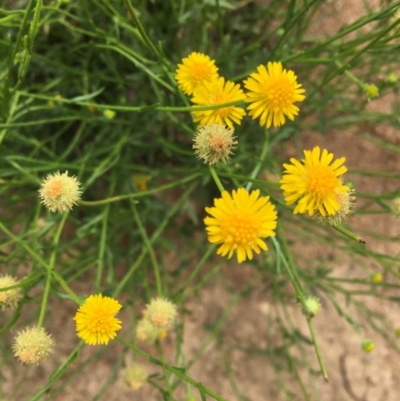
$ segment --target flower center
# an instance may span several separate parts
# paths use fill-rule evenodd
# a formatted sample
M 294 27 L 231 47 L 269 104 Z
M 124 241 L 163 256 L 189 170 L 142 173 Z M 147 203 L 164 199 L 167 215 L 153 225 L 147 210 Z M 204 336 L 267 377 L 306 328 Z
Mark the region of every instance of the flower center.
M 226 148 L 227 146 L 228 145 L 226 139 L 221 135 L 215 134 L 210 137 L 210 146 L 214 152 L 220 152 Z
M 340 184 L 340 180 L 338 180 L 333 171 L 331 167 L 322 165 L 320 165 L 311 167 L 308 176 L 308 180 L 307 182 L 309 190 L 314 194 L 322 198 L 328 196 L 333 193 L 335 188 Z
M 63 191 L 63 185 L 61 180 L 59 180 L 53 179 L 46 187 L 46 196 L 47 196 L 52 199 L 56 199 L 62 195 Z
M 156 326 L 162 327 L 167 325 L 168 324 L 168 320 L 164 313 L 154 313 L 151 318 L 151 321 L 155 327 Z
M 206 63 L 198 63 L 193 66 L 192 71 L 192 76 L 195 81 L 201 81 L 210 79 L 211 71 L 208 64 Z
M 221 225 L 221 230 L 222 234 L 225 238 L 225 242 L 231 243 L 236 246 L 247 246 L 253 244 L 261 235 L 261 224 L 258 217 L 246 211 L 237 211 L 234 213 L 230 214 L 226 220 Z
M 225 93 L 220 93 L 214 97 L 213 104 L 215 105 L 220 104 L 227 103 L 231 100 L 227 94 Z M 233 107 L 228 107 L 224 108 L 216 110 L 215 111 L 221 118 L 225 118 L 228 117 L 231 112 L 232 108 Z
M 111 329 L 112 331 L 112 323 L 113 317 L 101 310 L 96 310 L 93 314 L 88 323 L 88 330 L 93 333 L 106 333 L 110 332 Z
M 291 82 L 283 77 L 279 79 L 274 80 L 264 87 L 264 95 L 267 101 L 271 104 L 273 108 L 282 108 L 287 106 L 291 104 L 293 100 L 293 88 Z

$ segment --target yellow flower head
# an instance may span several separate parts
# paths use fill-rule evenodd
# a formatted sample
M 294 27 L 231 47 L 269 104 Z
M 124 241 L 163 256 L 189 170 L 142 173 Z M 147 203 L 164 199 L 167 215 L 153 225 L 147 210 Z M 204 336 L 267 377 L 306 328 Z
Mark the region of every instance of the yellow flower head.
M 259 254 L 261 249 L 268 250 L 266 243 L 260 238 L 265 238 L 271 236 L 276 236 L 274 230 L 277 225 L 277 214 L 275 210 L 275 206 L 270 202 L 268 196 L 260 197 L 260 190 L 255 190 L 250 193 L 244 188 L 240 188 L 237 190 L 232 190 L 232 196 L 229 192 L 224 191 L 221 198 L 214 200 L 214 207 L 206 207 L 206 212 L 212 216 L 204 218 L 209 242 L 217 244 L 222 244 L 218 249 L 217 254 L 231 258 L 235 251 L 237 254 L 237 259 L 239 263 L 253 258 L 253 251 Z
M 37 364 L 48 356 L 52 351 L 54 342 L 51 336 L 42 328 L 34 327 L 25 329 L 18 333 L 12 346 L 15 356 L 19 358 L 24 364 Z
M 383 280 L 383 275 L 380 273 L 373 273 L 372 275 L 371 273 L 370 279 L 372 283 L 377 284 L 381 283 Z
M 103 114 L 105 118 L 109 119 L 113 119 L 115 117 L 116 113 L 115 111 L 108 109 L 107 109 L 103 111 Z
M 206 82 L 195 91 L 192 100 L 192 102 L 200 106 L 212 106 L 245 99 L 246 97 L 241 89 L 239 84 L 235 84 L 230 81 L 226 81 L 222 76 L 210 82 Z M 214 123 L 221 125 L 226 125 L 232 129 L 233 127 L 233 122 L 240 125 L 241 120 L 246 113 L 241 107 L 231 106 L 219 109 L 193 112 L 195 122 L 199 122 L 199 127 Z
M 147 184 L 150 179 L 150 177 L 145 175 L 137 174 L 133 174 L 132 176 L 134 184 L 139 192 L 142 192 L 147 190 Z
M 307 213 L 311 216 L 317 211 L 321 216 L 334 215 L 341 209 L 340 197 L 345 195 L 346 191 L 349 191 L 349 187 L 342 184 L 342 179 L 339 177 L 344 174 L 348 169 L 342 164 L 346 161 L 344 157 L 336 160 L 330 165 L 333 159 L 334 155 L 325 149 L 322 152 L 318 146 L 311 151 L 304 150 L 305 159 L 300 162 L 294 158 L 290 158 L 291 164 L 284 164 L 284 175 L 280 182 L 283 191 L 286 204 L 290 205 L 297 201 L 299 202 L 294 210 L 294 214 L 301 213 Z
M 244 85 L 248 89 L 246 102 L 252 103 L 248 106 L 249 114 L 253 119 L 260 118 L 260 125 L 270 129 L 272 124 L 275 128 L 285 124 L 285 116 L 291 120 L 298 114 L 299 108 L 293 103 L 305 100 L 303 85 L 297 83 L 297 77 L 292 70 L 283 69 L 281 62 L 268 62 L 267 70 L 263 64 L 257 67 L 258 72 L 252 73 L 248 79 L 244 81 Z
M 362 342 L 362 349 L 365 353 L 369 353 L 374 350 L 375 346 L 375 343 L 369 340 L 366 340 Z
M 212 124 L 200 127 L 194 139 L 193 148 L 198 157 L 204 161 L 204 163 L 211 165 L 215 164 L 221 161 L 226 163 L 229 159 L 233 149 L 235 149 L 237 142 L 233 134 L 234 130 L 218 124 Z
M 371 84 L 366 84 L 364 87 L 364 91 L 369 99 L 371 99 L 379 96 L 379 90 L 375 85 Z
M 114 338 L 116 336 L 116 332 L 121 329 L 121 321 L 113 316 L 121 309 L 122 305 L 115 299 L 108 297 L 104 297 L 100 294 L 97 295 L 92 295 L 87 298 L 84 304 L 80 306 L 74 318 L 76 324 L 77 336 L 85 341 L 85 343 L 90 345 L 103 344 L 108 344 L 109 340 Z
M 355 205 L 355 198 L 354 193 L 356 192 L 352 189 L 349 190 L 338 194 L 337 193 L 336 198 L 340 205 L 340 209 L 333 215 L 328 215 L 322 216 L 317 209 L 314 218 L 320 223 L 325 223 L 334 226 L 340 225 L 344 221 L 353 213 L 353 209 Z
M 8 308 L 13 309 L 17 307 L 18 303 L 22 297 L 21 289 L 22 288 L 19 287 L 11 289 L 0 291 L 0 310 L 4 310 Z M 0 289 L 10 287 L 17 284 L 19 282 L 11 276 L 7 275 L 0 275 Z
M 177 80 L 179 88 L 186 94 L 190 96 L 200 84 L 210 81 L 218 77 L 218 69 L 215 65 L 215 61 L 210 59 L 210 57 L 201 53 L 193 52 L 187 57 L 182 59 L 182 64 L 178 64 L 175 79 Z
M 148 373 L 146 368 L 143 366 L 139 364 L 135 364 L 126 368 L 124 372 L 124 379 L 126 383 L 131 389 L 136 390 L 140 389 L 146 382 L 148 377 Z
M 43 204 L 52 212 L 62 212 L 70 210 L 75 203 L 80 199 L 81 194 L 80 183 L 73 175 L 72 177 L 68 176 L 68 170 L 65 173 L 61 174 L 58 172 L 54 174 L 49 174 L 42 182 L 39 191 L 39 195 Z

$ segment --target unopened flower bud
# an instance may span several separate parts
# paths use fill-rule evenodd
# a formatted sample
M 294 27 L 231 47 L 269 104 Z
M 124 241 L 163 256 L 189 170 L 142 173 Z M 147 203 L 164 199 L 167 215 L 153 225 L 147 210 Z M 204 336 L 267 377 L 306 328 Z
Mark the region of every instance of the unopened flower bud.
M 362 342 L 362 350 L 366 353 L 370 353 L 375 347 L 375 343 L 369 340 L 366 340 Z
M 303 307 L 303 313 L 307 316 L 311 317 L 311 318 L 318 314 L 321 308 L 320 302 L 319 302 L 318 298 L 314 297 L 307 297 L 305 300 Z

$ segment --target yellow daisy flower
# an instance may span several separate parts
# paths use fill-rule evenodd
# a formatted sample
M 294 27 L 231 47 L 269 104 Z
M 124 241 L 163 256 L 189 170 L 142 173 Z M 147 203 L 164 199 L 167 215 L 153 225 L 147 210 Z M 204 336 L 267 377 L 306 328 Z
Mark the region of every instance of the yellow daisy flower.
M 249 114 L 253 119 L 260 118 L 260 125 L 270 129 L 272 124 L 275 128 L 285 124 L 285 116 L 291 120 L 298 114 L 299 108 L 292 103 L 302 101 L 306 98 L 303 94 L 305 91 L 302 87 L 302 85 L 297 83 L 297 77 L 292 70 L 283 69 L 281 62 L 268 62 L 268 71 L 263 64 L 257 67 L 258 72 L 252 73 L 248 79 L 244 81 L 244 86 L 248 89 L 246 102 L 252 103 L 248 106 Z
M 121 329 L 121 321 L 113 316 L 121 309 L 122 305 L 115 299 L 108 297 L 104 297 L 100 294 L 97 295 L 92 295 L 87 298 L 84 304 L 80 306 L 74 318 L 76 324 L 77 336 L 85 341 L 85 343 L 90 345 L 103 344 L 108 344 L 109 340 L 114 338 L 116 336 L 116 332 Z
M 204 221 L 208 235 L 209 242 L 217 244 L 222 244 L 218 249 L 217 254 L 231 258 L 235 251 L 237 254 L 237 259 L 239 263 L 253 258 L 253 251 L 259 254 L 261 249 L 268 250 L 266 243 L 260 238 L 265 238 L 271 236 L 276 236 L 274 230 L 277 225 L 277 213 L 274 205 L 270 202 L 268 196 L 260 197 L 260 190 L 255 190 L 250 193 L 244 188 L 239 188 L 237 191 L 233 190 L 232 195 L 225 190 L 222 194 L 222 198 L 214 199 L 214 207 L 204 209 L 213 217 L 206 217 Z
M 291 164 L 284 164 L 284 175 L 280 182 L 283 191 L 286 204 L 290 205 L 299 200 L 293 214 L 302 213 L 307 213 L 311 216 L 317 211 L 321 216 L 334 215 L 341 209 L 341 200 L 351 188 L 342 184 L 341 176 L 348 170 L 343 164 L 345 161 L 345 157 L 335 160 L 331 165 L 334 155 L 325 149 L 322 152 L 318 146 L 311 151 L 304 150 L 305 159 L 300 162 L 294 158 L 290 158 Z
M 182 64 L 178 64 L 175 79 L 177 80 L 179 88 L 187 95 L 192 95 L 196 88 L 201 84 L 212 80 L 218 77 L 218 69 L 215 65 L 215 61 L 210 59 L 210 57 L 201 53 L 193 52 L 187 57 L 182 59 Z
M 196 90 L 192 99 L 192 102 L 200 106 L 216 105 L 240 100 L 244 100 L 246 96 L 241 89 L 239 84 L 235 84 L 230 81 L 226 81 L 222 76 L 210 82 L 206 82 Z M 219 109 L 194 112 L 194 121 L 199 123 L 200 127 L 211 124 L 227 125 L 231 130 L 233 127 L 233 122 L 240 125 L 241 120 L 246 113 L 241 107 L 231 106 Z

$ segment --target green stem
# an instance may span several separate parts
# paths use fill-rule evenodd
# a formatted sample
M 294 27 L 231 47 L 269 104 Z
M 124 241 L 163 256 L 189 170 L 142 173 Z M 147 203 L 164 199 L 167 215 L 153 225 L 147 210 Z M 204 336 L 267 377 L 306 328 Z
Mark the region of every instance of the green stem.
M 314 328 L 310 317 L 307 317 L 307 322 L 312 339 L 316 353 L 320 368 L 323 376 L 326 381 L 328 380 L 328 374 L 323 361 L 321 352 L 318 343 Z
M 225 191 L 225 190 L 215 170 L 213 166 L 209 166 L 209 169 L 212 176 L 217 186 L 221 193 Z
M 145 358 L 152 363 L 160 366 L 167 371 L 168 371 L 197 388 L 202 396 L 202 399 L 205 399 L 205 394 L 209 395 L 209 396 L 218 401 L 227 401 L 226 399 L 220 396 L 216 393 L 210 389 L 206 387 L 201 383 L 194 380 L 190 377 L 183 373 L 184 369 L 171 366 L 165 363 L 145 352 L 136 347 L 119 337 L 117 337 L 117 340 L 128 348 L 132 349 L 134 351 Z
M 143 39 L 146 44 L 149 48 L 157 57 L 164 64 L 165 64 L 165 60 L 157 49 L 153 44 L 147 35 L 136 13 L 129 0 L 123 0 L 126 5 L 131 15 L 134 20 Z
M 109 198 L 96 201 L 86 201 L 80 200 L 78 203 L 83 206 L 99 206 L 114 202 L 118 202 L 123 200 L 142 197 L 152 194 L 160 192 L 167 189 L 173 188 L 186 182 L 191 181 L 201 175 L 200 173 L 196 173 L 177 181 L 175 181 L 169 184 L 155 188 L 151 190 L 145 191 L 124 195 L 117 196 Z
M 352 240 L 354 240 L 362 244 L 363 244 L 367 243 L 359 237 L 354 234 L 341 226 L 335 225 L 330 226 L 337 231 L 341 233 L 347 237 Z
M 271 239 L 274 244 L 277 253 L 285 266 L 296 293 L 296 295 L 303 308 L 305 304 L 305 296 L 303 291 L 299 280 L 296 273 L 293 272 L 291 267 L 284 255 L 281 251 L 279 243 L 275 237 L 271 237 Z M 310 318 L 311 317 L 307 317 L 307 321 L 312 340 L 317 357 L 322 374 L 326 381 L 328 377 L 327 372 L 325 367 L 320 349 L 318 344 L 313 325 Z
M 88 107 L 94 107 L 100 110 L 112 109 L 116 111 L 137 112 L 154 111 L 152 110 L 171 112 L 181 112 L 190 111 L 188 112 L 217 110 L 223 108 L 234 106 L 244 105 L 246 104 L 243 100 L 239 100 L 213 105 L 173 107 L 167 106 L 163 106 L 157 103 L 150 105 L 145 105 L 133 107 L 131 106 L 125 106 L 106 104 L 100 104 L 92 102 L 80 101 L 78 96 L 77 100 L 64 98 L 57 99 L 57 102 L 63 104 L 73 104 Z M 34 94 L 24 91 L 18 91 L 19 94 L 23 96 L 49 101 L 50 100 L 54 100 L 54 96 L 43 95 L 39 94 Z
M 136 207 L 133 202 L 131 204 L 134 215 L 134 218 L 141 234 L 144 243 L 148 253 L 149 253 L 151 259 L 156 280 L 157 293 L 158 297 L 162 297 L 163 293 L 162 288 L 162 284 L 161 280 L 160 271 L 154 251 L 151 243 L 147 235 L 145 228 L 144 228 L 138 213 Z
M 261 153 L 260 157 L 255 167 L 250 175 L 250 179 L 252 179 L 252 180 L 256 178 L 261 168 L 265 158 L 266 157 L 269 146 L 269 141 L 268 134 L 267 132 L 266 136 Z M 251 188 L 253 183 L 249 181 L 246 187 L 246 189 L 248 192 Z
M 52 252 L 50 258 L 50 262 L 48 266 L 46 282 L 39 316 L 37 326 L 39 328 L 42 326 L 44 319 L 51 286 L 52 279 L 57 253 L 57 249 L 62 231 L 68 216 L 68 213 L 64 213 L 61 220 L 53 241 L 53 247 Z
M 181 208 L 183 203 L 187 198 L 192 191 L 196 188 L 196 184 L 193 183 L 185 192 L 177 202 L 173 206 L 169 211 L 167 215 L 163 221 L 157 229 L 153 234 L 150 240 L 150 244 L 153 244 L 158 238 L 174 214 Z M 147 253 L 147 248 L 143 248 L 140 254 L 133 264 L 129 269 L 127 274 L 119 282 L 113 293 L 112 297 L 116 298 L 122 290 L 133 274 L 136 270 L 141 264 L 144 258 Z
M 27 245 L 25 241 L 23 241 L 18 237 L 8 230 L 0 221 L 0 229 L 10 237 L 13 241 L 17 243 L 28 252 L 28 254 L 42 266 L 49 270 L 49 265 L 36 253 Z M 65 291 L 69 295 L 72 300 L 78 304 L 81 304 L 80 300 L 73 292 L 59 274 L 53 270 L 52 273 L 55 279 L 58 283 Z
M 167 390 L 167 394 L 168 394 L 171 400 L 174 400 L 173 394 L 171 386 L 167 372 L 168 372 L 163 365 L 165 365 L 165 360 L 163 352 L 161 345 L 160 340 L 157 340 L 156 342 L 156 346 L 159 356 L 160 360 L 162 363 L 163 364 L 162 367 L 164 379 L 166 386 Z

